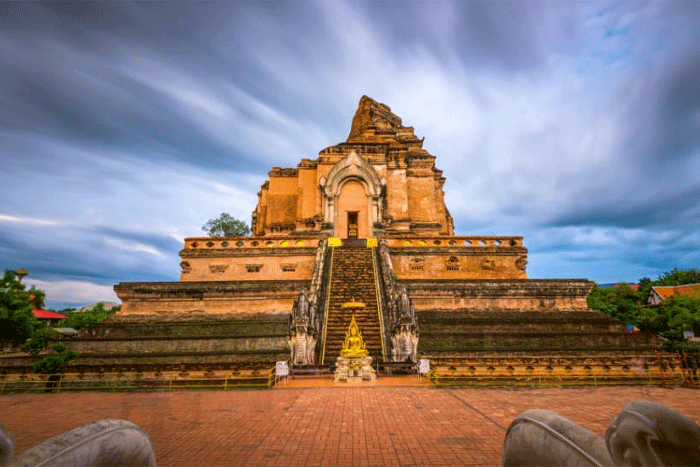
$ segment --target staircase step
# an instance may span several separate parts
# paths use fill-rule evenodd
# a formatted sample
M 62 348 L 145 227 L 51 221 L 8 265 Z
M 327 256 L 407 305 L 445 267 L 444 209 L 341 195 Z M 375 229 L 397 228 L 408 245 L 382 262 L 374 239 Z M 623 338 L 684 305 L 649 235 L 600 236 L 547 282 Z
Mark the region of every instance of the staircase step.
M 333 365 L 340 352 L 351 318 L 351 314 L 341 308 L 343 304 L 352 301 L 359 301 L 365 304 L 365 308 L 356 312 L 355 317 L 370 355 L 376 360 L 381 359 L 382 346 L 378 312 L 378 303 L 376 293 L 376 281 L 371 249 L 365 248 L 363 243 L 362 247 L 352 248 L 336 248 L 333 254 L 333 260 L 330 293 L 328 299 L 329 307 L 326 328 L 324 363 Z

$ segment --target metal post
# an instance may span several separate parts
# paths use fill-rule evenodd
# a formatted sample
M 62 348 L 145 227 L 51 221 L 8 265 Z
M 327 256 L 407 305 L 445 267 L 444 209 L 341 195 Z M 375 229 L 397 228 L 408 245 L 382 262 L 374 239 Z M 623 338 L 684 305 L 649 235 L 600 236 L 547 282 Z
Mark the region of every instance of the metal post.
M 662 363 L 661 361 L 661 357 L 659 352 L 656 353 L 657 358 L 657 362 L 659 367 L 661 380 L 661 386 L 664 387 L 666 386 Z

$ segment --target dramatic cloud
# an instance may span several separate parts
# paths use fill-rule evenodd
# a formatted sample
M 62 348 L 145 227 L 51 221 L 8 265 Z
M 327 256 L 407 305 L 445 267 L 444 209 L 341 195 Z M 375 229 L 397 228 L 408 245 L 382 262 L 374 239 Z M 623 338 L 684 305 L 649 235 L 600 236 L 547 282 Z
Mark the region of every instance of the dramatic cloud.
M 320 2 L 211 2 L 4 3 L 0 5 L 0 184 L 0 266 L 30 270 L 27 280 L 49 291 L 49 304 L 62 305 L 115 299 L 110 287 L 121 281 L 178 280 L 178 254 L 185 236 L 199 235 L 204 222 L 224 211 L 249 221 L 259 188 L 271 166 L 291 166 L 346 138 L 358 100 L 364 93 L 388 105 L 421 136 L 447 178 L 446 199 L 459 234 L 522 234 L 530 251 L 529 277 L 585 277 L 603 282 L 653 277 L 673 267 L 699 267 L 700 204 L 700 2 Z

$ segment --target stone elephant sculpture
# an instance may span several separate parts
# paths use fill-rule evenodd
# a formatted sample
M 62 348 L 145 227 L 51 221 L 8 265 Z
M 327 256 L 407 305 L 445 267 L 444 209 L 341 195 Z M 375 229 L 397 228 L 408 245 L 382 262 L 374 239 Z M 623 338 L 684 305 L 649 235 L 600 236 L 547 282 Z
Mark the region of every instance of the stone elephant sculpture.
M 65 467 L 69 466 L 84 467 L 156 467 L 155 457 L 149 437 L 143 430 L 134 424 L 123 420 L 107 419 L 87 424 L 56 436 L 32 447 L 14 458 L 15 444 L 14 437 L 0 424 L 0 467 Z
M 503 466 L 512 467 L 538 466 L 599 467 L 641 467 L 700 466 L 700 427 L 692 420 L 662 405 L 647 401 L 635 401 L 624 406 L 621 412 L 611 423 L 605 434 L 605 441 L 594 434 L 562 416 L 552 412 L 541 410 L 530 410 L 522 413 L 509 425 L 504 442 Z

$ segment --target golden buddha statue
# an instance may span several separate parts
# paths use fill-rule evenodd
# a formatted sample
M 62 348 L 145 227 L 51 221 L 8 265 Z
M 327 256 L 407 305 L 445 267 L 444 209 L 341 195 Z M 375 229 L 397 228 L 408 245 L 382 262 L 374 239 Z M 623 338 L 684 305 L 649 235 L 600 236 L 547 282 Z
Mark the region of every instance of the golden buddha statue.
M 340 354 L 342 357 L 351 358 L 359 358 L 366 357 L 369 352 L 367 350 L 358 326 L 356 322 L 355 316 L 353 313 L 351 320 Z

